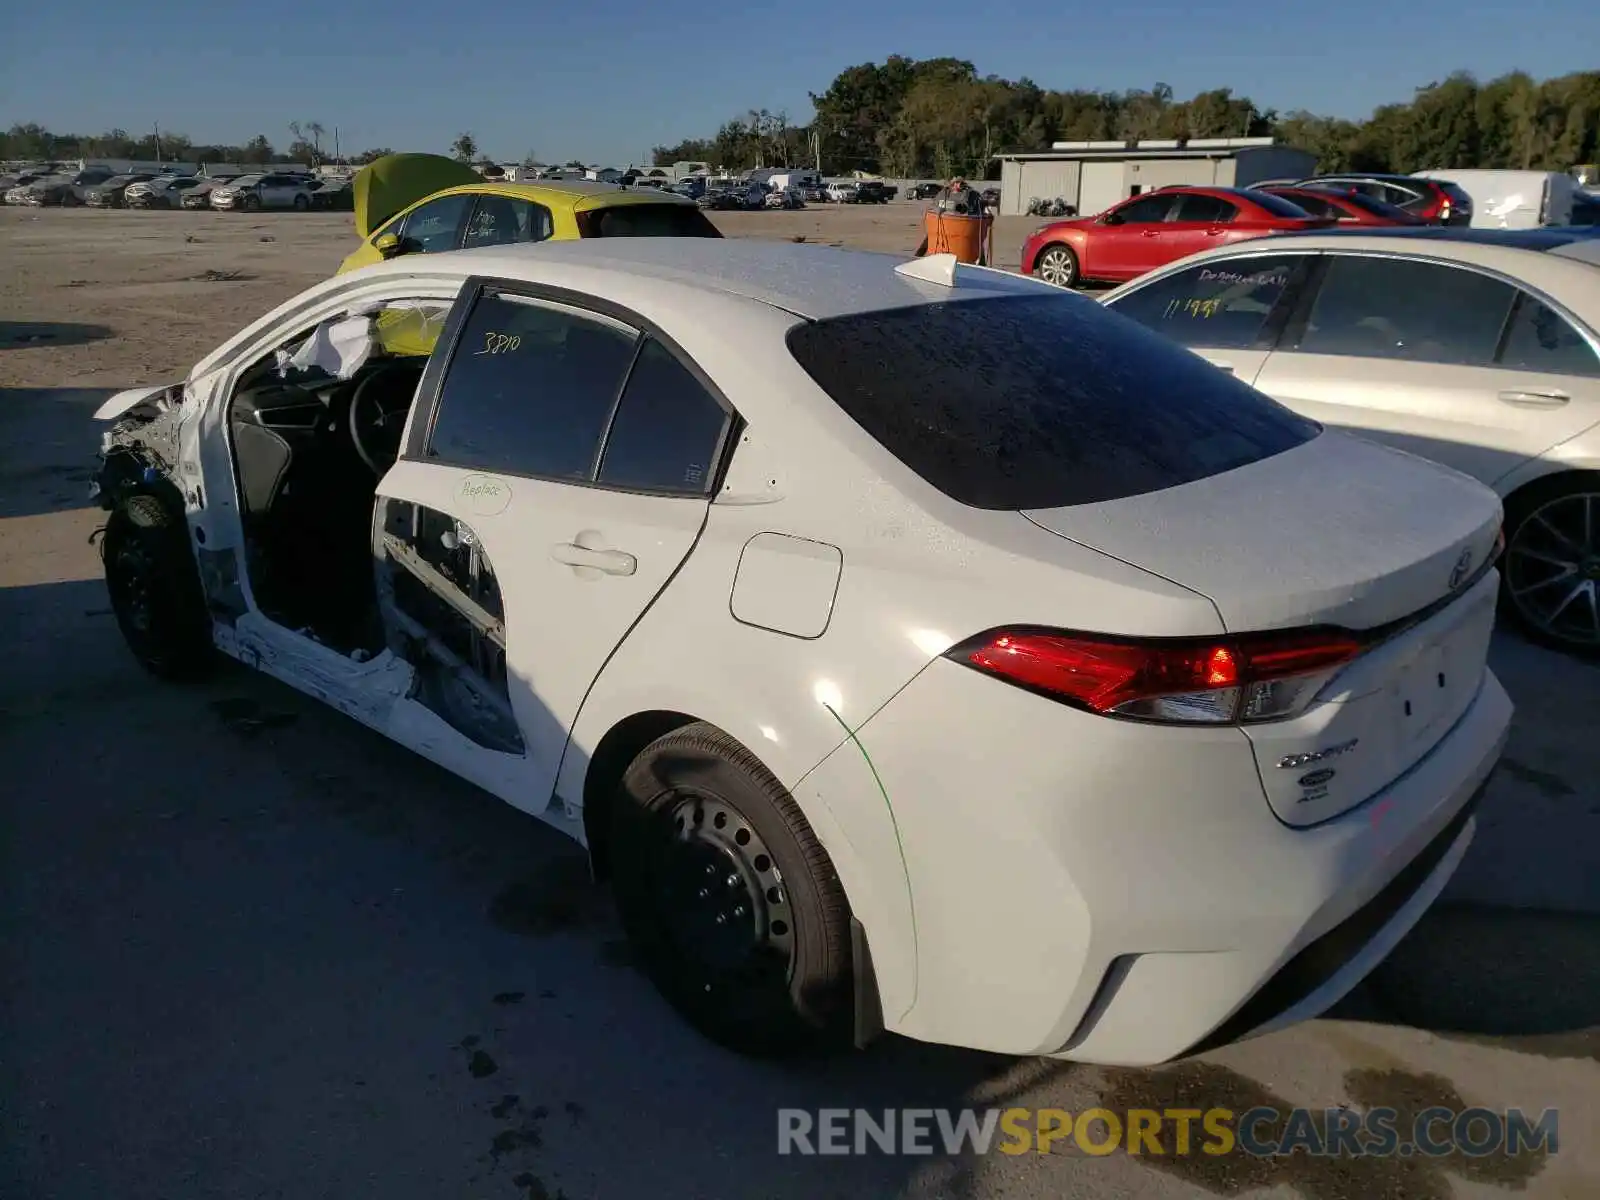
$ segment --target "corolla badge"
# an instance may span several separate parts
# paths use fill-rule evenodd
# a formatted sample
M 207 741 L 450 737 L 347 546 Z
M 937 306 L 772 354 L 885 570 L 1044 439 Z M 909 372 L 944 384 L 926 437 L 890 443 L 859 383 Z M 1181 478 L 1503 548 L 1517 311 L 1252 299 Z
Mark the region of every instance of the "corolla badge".
M 1471 570 L 1473 559 L 1472 549 L 1468 548 L 1462 551 L 1453 568 L 1449 578 L 1449 588 L 1453 590 L 1459 588 L 1467 578 Z
M 1342 755 L 1354 749 L 1359 744 L 1359 739 L 1352 738 L 1344 742 L 1315 751 L 1285 756 L 1279 759 L 1276 765 L 1281 769 L 1298 769 Z

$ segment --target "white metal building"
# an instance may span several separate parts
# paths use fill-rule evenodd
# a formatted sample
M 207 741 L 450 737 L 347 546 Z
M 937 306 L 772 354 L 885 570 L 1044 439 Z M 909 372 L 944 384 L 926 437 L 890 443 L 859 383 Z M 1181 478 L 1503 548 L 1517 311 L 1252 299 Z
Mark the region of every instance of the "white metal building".
M 997 155 L 1001 163 L 1000 215 L 1025 215 L 1030 198 L 1053 199 L 1060 196 L 1082 216 L 1093 215 L 1130 196 L 1170 185 L 1243 186 L 1271 179 L 1299 179 L 1315 174 L 1315 155 L 1278 143 L 1272 137 L 1055 142 L 1049 152 Z

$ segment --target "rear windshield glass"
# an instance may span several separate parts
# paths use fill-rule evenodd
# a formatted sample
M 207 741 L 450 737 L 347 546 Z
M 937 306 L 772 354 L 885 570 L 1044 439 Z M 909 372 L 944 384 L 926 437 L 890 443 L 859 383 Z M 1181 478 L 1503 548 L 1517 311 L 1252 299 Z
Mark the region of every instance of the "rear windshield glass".
M 932 486 L 961 503 L 984 509 L 1035 509 L 1094 503 L 1165 489 L 1238 468 L 1293 448 L 1315 437 L 1321 429 L 1179 346 L 1086 298 L 1063 294 L 966 300 L 844 316 L 799 326 L 788 334 L 789 349 L 807 372 L 864 430 Z
M 720 232 L 696 206 L 672 203 L 662 204 L 644 203 L 601 208 L 582 214 L 583 232 L 585 237 L 653 237 L 666 236 L 721 237 Z
M 1449 197 L 1454 205 L 1470 207 L 1472 202 L 1469 194 L 1456 183 L 1448 181 L 1436 181 L 1441 190 Z
M 1249 196 L 1259 206 L 1275 216 L 1303 219 L 1309 215 L 1307 211 L 1291 200 L 1268 192 L 1252 191 Z

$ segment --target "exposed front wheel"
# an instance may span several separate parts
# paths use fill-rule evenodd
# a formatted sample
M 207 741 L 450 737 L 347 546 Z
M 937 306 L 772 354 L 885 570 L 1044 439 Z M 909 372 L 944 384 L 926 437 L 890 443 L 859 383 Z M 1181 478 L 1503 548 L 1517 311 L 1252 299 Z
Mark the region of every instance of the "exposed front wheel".
M 213 663 L 213 645 L 208 614 L 184 527 L 153 495 L 133 496 L 111 513 L 101 546 L 112 611 L 127 644 L 142 665 L 157 676 L 175 681 L 200 678 Z
M 242 202 L 242 207 L 244 211 L 251 212 L 258 211 L 261 207 L 261 202 L 259 197 L 251 195 L 244 198 Z
M 1052 245 L 1041 252 L 1036 263 L 1035 272 L 1042 280 L 1057 286 L 1071 288 L 1077 283 L 1079 276 L 1079 265 L 1075 254 L 1069 247 L 1061 245 Z
M 664 736 L 642 751 L 625 775 L 614 813 L 611 847 L 613 884 L 623 922 L 647 972 L 670 1002 L 707 1037 L 740 1053 L 774 1056 L 847 1045 L 851 1023 L 850 916 L 843 889 L 824 850 L 789 793 L 745 747 L 711 725 L 696 723 Z
M 305 195 L 298 195 L 294 197 L 293 206 L 297 211 L 304 212 L 310 208 L 310 201 Z
M 1502 604 L 1526 634 L 1548 646 L 1586 655 L 1600 654 L 1600 475 L 1586 473 L 1557 479 L 1535 487 L 1508 507 L 1505 556 L 1502 565 Z

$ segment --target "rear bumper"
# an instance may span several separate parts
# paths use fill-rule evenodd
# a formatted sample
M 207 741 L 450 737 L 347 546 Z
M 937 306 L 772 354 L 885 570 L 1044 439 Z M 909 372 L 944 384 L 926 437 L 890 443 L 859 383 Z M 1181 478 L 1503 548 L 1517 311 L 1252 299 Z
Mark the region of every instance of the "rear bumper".
M 1247 740 L 1238 729 L 1174 729 L 1135 725 L 1081 713 L 943 661 L 934 663 L 859 731 L 895 814 L 915 915 L 915 986 L 904 1012 L 885 1007 L 885 1027 L 912 1037 L 1003 1052 L 1128 1065 L 1150 1065 L 1315 1016 L 1348 992 L 1414 925 L 1458 866 L 1474 830 L 1470 809 L 1502 752 L 1513 707 L 1488 670 L 1468 711 L 1428 755 L 1372 800 L 1311 828 L 1289 828 L 1268 807 Z M 864 921 L 877 963 L 879 935 Z

